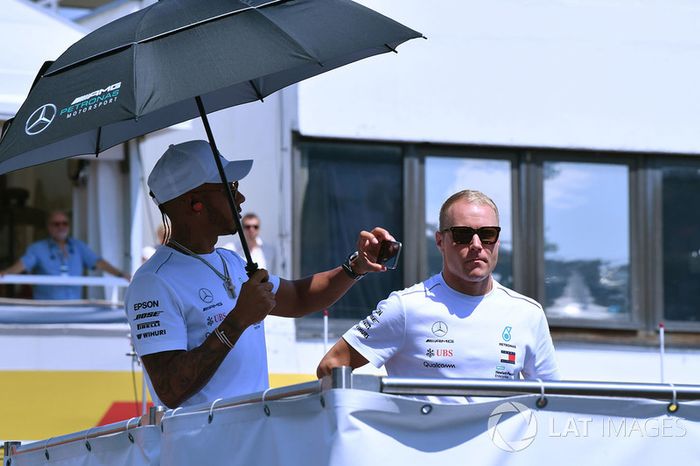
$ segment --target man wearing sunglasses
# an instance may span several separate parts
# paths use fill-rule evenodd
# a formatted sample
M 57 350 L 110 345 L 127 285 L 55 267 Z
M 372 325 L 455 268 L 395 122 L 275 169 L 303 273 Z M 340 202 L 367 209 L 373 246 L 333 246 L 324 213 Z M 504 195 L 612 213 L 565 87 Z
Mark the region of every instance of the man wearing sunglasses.
M 543 309 L 537 302 L 503 286 L 494 279 L 492 273 L 497 264 L 500 228 L 497 207 L 489 197 L 478 191 L 464 190 L 453 195 L 445 201 L 440 211 L 439 228 L 434 237 L 443 259 L 442 272 L 410 288 L 393 293 L 378 305 L 376 310 L 345 334 L 324 357 L 317 370 L 318 377 L 328 375 L 333 367 L 343 366 L 360 367 L 370 362 L 378 368 L 384 365 L 389 376 L 441 378 L 486 378 L 517 379 L 521 377 L 532 379 L 555 380 L 559 378 L 552 341 Z M 432 401 L 464 402 L 460 399 L 431 397 Z
M 261 221 L 258 215 L 252 212 L 249 212 L 242 216 L 241 223 L 243 228 L 243 232 L 253 261 L 258 264 L 258 268 L 266 269 L 269 273 L 277 274 L 277 255 L 273 245 L 264 242 L 260 236 Z M 237 252 L 242 257 L 244 254 L 237 238 L 234 241 L 224 244 L 223 247 Z
M 260 268 L 248 278 L 245 270 L 246 262 L 231 250 L 214 247 L 220 236 L 236 233 L 236 226 L 228 201 L 227 186 L 221 182 L 209 143 L 203 141 L 189 141 L 169 148 L 155 165 L 148 180 L 152 195 L 163 215 L 171 224 L 163 246 L 136 272 L 125 299 L 127 317 L 131 326 L 132 340 L 149 376 L 152 395 L 168 407 L 188 406 L 265 390 L 268 386 L 268 378 L 264 320 L 268 314 L 284 317 L 299 317 L 330 306 L 341 297 L 366 273 L 385 271 L 385 267 L 372 261 L 378 254 L 380 241 L 393 239 L 387 231 L 380 228 L 361 232 L 356 243 L 357 250 L 341 266 L 297 280 L 284 280 Z M 238 184 L 251 170 L 253 160 L 233 161 L 220 157 L 222 165 L 238 207 L 246 200 Z
M 27 271 L 41 275 L 54 275 L 77 276 L 83 275 L 84 269 L 96 269 L 107 272 L 113 275 L 130 279 L 129 275 L 124 273 L 96 254 L 85 243 L 70 236 L 70 226 L 67 214 L 62 211 L 52 211 L 47 218 L 47 229 L 49 237 L 31 244 L 23 256 L 10 267 L 0 272 L 0 276 L 7 274 L 18 274 Z M 33 298 L 40 300 L 73 300 L 82 298 L 82 286 L 36 285 L 33 288 Z

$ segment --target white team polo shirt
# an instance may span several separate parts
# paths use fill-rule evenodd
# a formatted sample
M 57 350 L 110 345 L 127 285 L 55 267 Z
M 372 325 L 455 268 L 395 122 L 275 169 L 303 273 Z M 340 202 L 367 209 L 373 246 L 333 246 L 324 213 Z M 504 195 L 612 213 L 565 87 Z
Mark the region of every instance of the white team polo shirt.
M 222 280 L 206 265 L 197 259 L 165 246 L 157 249 L 155 253 L 135 274 L 126 294 L 125 302 L 127 315 L 131 328 L 131 337 L 137 353 L 142 356 L 165 351 L 180 350 L 188 351 L 201 345 L 204 341 L 234 308 L 243 283 L 248 280 L 243 259 L 230 250 L 218 249 L 213 253 L 199 255 L 223 273 L 222 256 L 226 263 L 235 288 L 235 297 L 229 297 Z M 210 380 L 200 391 L 184 402 L 183 407 L 265 390 L 269 385 L 264 325 L 262 321 L 246 329 Z M 280 281 L 279 277 L 270 275 L 270 281 L 273 285 L 273 294 L 277 291 Z M 157 399 L 151 386 L 152 396 Z
M 546 318 L 542 308 L 538 303 L 501 285 L 494 280 L 492 290 L 484 296 L 465 295 L 449 287 L 440 273 L 423 282 L 393 294 L 379 303 L 376 310 L 344 334 L 343 338 L 377 368 L 385 365 L 388 376 L 436 378 L 490 378 L 517 379 L 521 376 L 531 379 L 556 380 L 559 376 L 552 342 Z

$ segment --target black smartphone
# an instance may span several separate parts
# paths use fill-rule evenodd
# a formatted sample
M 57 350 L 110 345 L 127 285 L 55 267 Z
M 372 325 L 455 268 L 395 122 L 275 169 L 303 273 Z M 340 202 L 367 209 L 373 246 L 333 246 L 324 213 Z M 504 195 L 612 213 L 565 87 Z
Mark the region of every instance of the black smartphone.
M 403 243 L 395 241 L 387 241 L 385 240 L 380 243 L 380 249 L 377 258 L 377 263 L 381 264 L 392 270 L 397 268 L 399 258 Z

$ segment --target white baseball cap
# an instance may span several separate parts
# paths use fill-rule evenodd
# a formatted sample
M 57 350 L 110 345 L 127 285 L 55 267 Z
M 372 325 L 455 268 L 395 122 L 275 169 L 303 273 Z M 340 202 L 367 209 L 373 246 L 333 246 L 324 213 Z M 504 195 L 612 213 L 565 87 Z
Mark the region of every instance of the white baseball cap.
M 148 178 L 148 185 L 155 202 L 159 205 L 175 198 L 205 183 L 222 183 L 216 164 L 210 144 L 206 141 L 200 140 L 194 140 L 170 146 L 157 162 Z M 221 160 L 228 182 L 239 181 L 246 176 L 252 168 L 253 160 L 244 160 L 230 161 L 221 156 Z

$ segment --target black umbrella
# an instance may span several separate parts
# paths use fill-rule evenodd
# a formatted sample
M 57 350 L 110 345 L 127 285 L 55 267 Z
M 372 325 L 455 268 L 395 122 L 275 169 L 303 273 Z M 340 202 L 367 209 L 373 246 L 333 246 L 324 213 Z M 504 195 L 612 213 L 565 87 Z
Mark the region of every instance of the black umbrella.
M 218 153 L 206 116 L 210 112 L 257 100 L 293 83 L 369 56 L 395 50 L 398 45 L 421 34 L 350 0 L 162 0 L 153 5 L 101 27 L 74 44 L 54 62 L 47 62 L 39 73 L 27 98 L 13 120 L 4 129 L 0 147 L 0 174 L 26 167 L 77 155 L 98 153 L 138 136 L 201 116 L 214 154 Z M 255 269 L 243 236 L 239 234 L 250 271 Z M 241 229 L 234 199 L 229 191 L 230 205 L 240 233 Z M 215 156 L 223 182 L 228 184 L 219 161 Z

